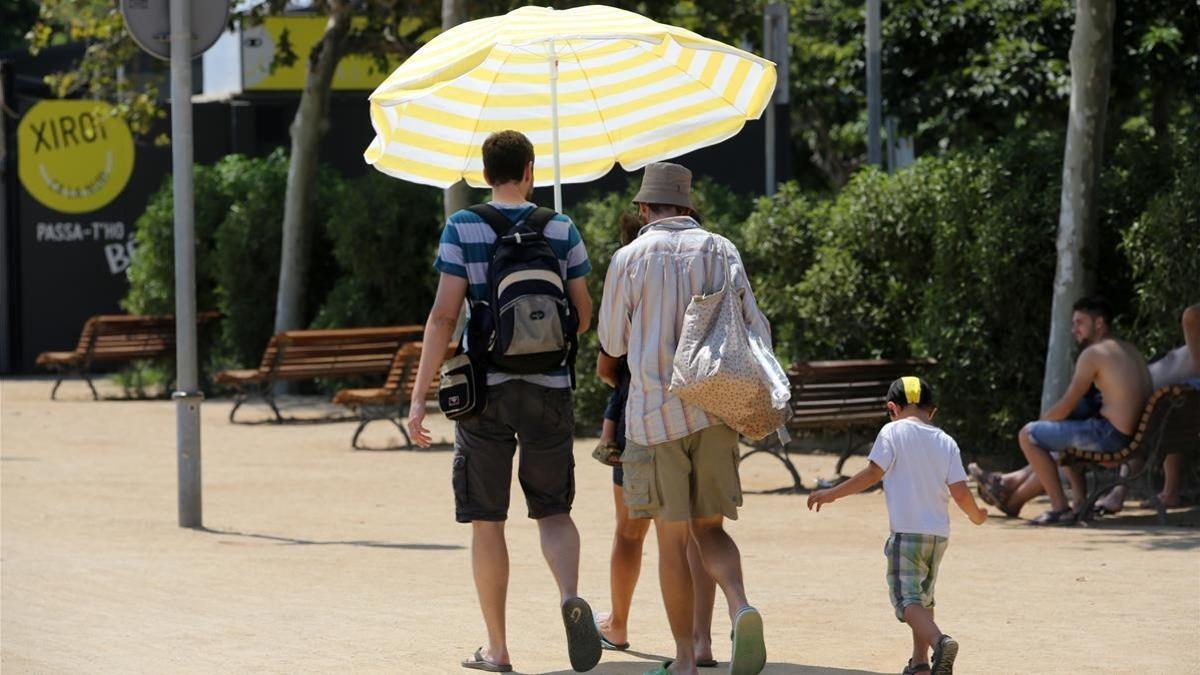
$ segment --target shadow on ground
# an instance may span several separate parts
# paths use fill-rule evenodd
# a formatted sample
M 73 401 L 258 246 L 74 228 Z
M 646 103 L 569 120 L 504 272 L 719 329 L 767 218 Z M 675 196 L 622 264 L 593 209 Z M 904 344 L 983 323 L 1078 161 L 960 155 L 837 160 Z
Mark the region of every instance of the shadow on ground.
M 283 545 L 315 545 L 319 546 L 338 545 L 390 549 L 425 551 L 439 551 L 464 550 L 464 546 L 458 545 L 415 543 L 398 543 L 364 540 L 339 540 L 323 541 L 302 539 L 273 535 L 222 530 L 207 528 L 198 528 L 203 532 L 220 535 L 270 541 Z M 231 544 L 240 543 L 232 541 L 218 541 L 218 543 Z
M 383 447 L 357 447 L 351 449 L 357 453 L 381 453 L 404 452 L 420 453 L 449 452 L 454 450 L 454 445 L 451 443 L 435 443 L 426 448 L 422 448 L 415 445 L 408 447 L 404 445 L 394 445 Z
M 763 671 L 763 675 L 886 675 L 878 671 L 824 667 L 791 663 L 769 662 Z M 642 662 L 602 663 L 590 672 L 600 675 L 641 675 L 655 668 L 661 661 L 646 661 Z M 707 672 L 718 673 L 727 672 L 728 663 L 723 662 L 715 669 L 701 669 L 701 673 Z M 545 673 L 542 675 L 574 675 L 574 670 L 561 670 Z M 522 675 L 522 671 L 513 670 L 514 675 Z

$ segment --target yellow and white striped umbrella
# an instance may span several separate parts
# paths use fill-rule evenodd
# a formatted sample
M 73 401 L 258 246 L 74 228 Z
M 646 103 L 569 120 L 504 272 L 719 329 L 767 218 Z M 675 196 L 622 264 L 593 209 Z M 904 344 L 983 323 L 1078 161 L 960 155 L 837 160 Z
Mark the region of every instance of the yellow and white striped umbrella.
M 511 128 L 525 133 L 535 145 L 535 184 L 556 186 L 556 207 L 561 208 L 558 186 L 562 182 L 584 182 L 605 175 L 617 161 L 628 171 L 725 140 L 762 114 L 776 83 L 775 65 L 770 61 L 678 27 L 661 24 L 629 11 L 595 5 L 560 11 L 530 6 L 506 14 L 462 24 L 437 36 L 393 72 L 371 95 L 370 115 L 377 135 L 364 154 L 366 161 L 387 174 L 418 183 L 447 188 L 461 178 L 478 188 L 483 186 L 481 143 L 492 132 Z

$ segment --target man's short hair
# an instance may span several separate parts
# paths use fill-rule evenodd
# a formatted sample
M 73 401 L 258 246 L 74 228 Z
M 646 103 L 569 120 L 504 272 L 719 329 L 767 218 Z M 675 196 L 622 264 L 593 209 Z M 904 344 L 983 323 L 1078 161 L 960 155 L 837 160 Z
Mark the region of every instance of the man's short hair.
M 493 133 L 483 142 L 482 151 L 485 176 L 491 185 L 498 185 L 511 182 L 518 182 L 522 180 L 526 166 L 535 159 L 533 144 L 524 134 L 513 130 L 506 130 Z
M 1111 325 L 1112 321 L 1112 311 L 1109 302 L 1101 296 L 1096 295 L 1082 298 L 1074 303 L 1072 310 L 1074 312 L 1083 312 L 1094 318 L 1103 318 L 1106 324 Z
M 697 211 L 676 205 L 672 204 L 644 203 L 650 212 L 657 215 L 667 213 L 674 211 L 678 215 L 688 215 L 694 219 L 697 223 L 703 223 L 701 216 Z

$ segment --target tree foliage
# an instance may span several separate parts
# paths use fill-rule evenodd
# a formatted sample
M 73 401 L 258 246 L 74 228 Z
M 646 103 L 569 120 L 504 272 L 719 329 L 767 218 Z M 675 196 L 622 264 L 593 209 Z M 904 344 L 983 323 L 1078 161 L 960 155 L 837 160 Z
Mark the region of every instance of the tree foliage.
M 996 140 L 1018 129 L 1062 129 L 1069 86 L 1068 54 L 1073 26 L 1073 4 L 1068 0 L 905 0 L 884 3 L 881 30 L 884 114 L 899 117 L 901 134 L 914 137 L 917 153 L 924 155 Z M 865 87 L 864 4 L 859 0 L 790 0 L 793 128 L 799 151 L 807 154 L 815 173 L 802 171 L 801 179 L 811 185 L 842 186 L 865 160 Z M 1200 78 L 1200 5 L 1154 0 L 1118 4 L 1110 109 L 1110 128 L 1117 128 L 1133 117 L 1152 118 L 1160 135 L 1180 108 L 1196 110 L 1199 92 L 1182 84 Z

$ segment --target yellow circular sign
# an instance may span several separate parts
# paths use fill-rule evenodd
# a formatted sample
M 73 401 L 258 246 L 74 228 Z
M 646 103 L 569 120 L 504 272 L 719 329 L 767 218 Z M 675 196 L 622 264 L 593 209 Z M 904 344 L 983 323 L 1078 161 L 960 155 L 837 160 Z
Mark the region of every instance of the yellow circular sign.
M 107 205 L 123 191 L 131 175 L 134 162 L 134 145 L 131 132 L 124 120 L 104 115 L 101 102 L 81 100 L 44 100 L 34 105 L 23 117 L 18 127 L 18 175 L 25 189 L 43 205 L 62 213 L 82 213 L 94 211 Z

